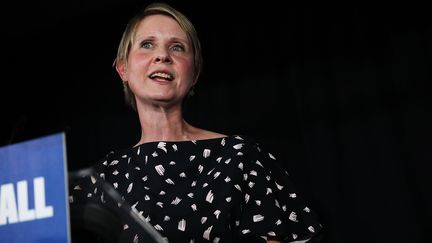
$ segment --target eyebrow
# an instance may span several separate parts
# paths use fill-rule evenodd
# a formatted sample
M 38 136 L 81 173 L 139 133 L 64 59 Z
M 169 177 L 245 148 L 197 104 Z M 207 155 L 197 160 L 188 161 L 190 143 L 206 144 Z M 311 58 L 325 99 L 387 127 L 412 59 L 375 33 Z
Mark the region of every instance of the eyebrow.
M 189 41 L 190 40 L 181 38 L 175 37 L 171 38 L 170 39 L 170 40 L 176 42 L 176 41 L 179 42 L 183 42 L 187 44 L 189 44 Z
M 169 38 L 169 41 L 172 42 L 181 42 L 187 44 L 189 44 L 189 40 L 187 39 L 176 37 L 173 37 Z M 152 36 L 136 36 L 135 41 L 139 41 L 137 42 L 144 40 L 153 40 L 157 39 L 156 37 L 151 35 Z

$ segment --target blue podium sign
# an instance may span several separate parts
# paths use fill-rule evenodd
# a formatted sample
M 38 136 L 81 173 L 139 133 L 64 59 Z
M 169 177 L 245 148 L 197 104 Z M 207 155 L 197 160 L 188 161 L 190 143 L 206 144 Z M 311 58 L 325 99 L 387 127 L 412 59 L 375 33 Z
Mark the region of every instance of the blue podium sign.
M 5 146 L 0 148 L 0 242 L 17 243 L 65 243 L 70 242 L 69 218 L 67 184 L 67 172 L 65 138 L 64 132 Z

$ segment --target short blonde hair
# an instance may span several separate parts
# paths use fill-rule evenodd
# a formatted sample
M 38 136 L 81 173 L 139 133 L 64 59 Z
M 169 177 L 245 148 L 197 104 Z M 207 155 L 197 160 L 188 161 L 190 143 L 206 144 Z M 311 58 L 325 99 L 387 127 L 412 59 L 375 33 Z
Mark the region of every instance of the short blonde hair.
M 187 36 L 192 48 L 194 60 L 194 75 L 193 79 L 197 80 L 201 72 L 203 60 L 202 55 L 201 45 L 195 28 L 189 19 L 182 13 L 170 6 L 164 3 L 152 3 L 146 7 L 132 18 L 128 23 L 124 31 L 118 47 L 116 58 L 113 65 L 122 64 L 127 65 L 127 61 L 134 38 L 139 24 L 145 17 L 153 15 L 164 15 L 173 18 L 180 26 Z M 124 91 L 126 102 L 136 111 L 136 103 L 134 94 L 126 83 L 124 83 Z

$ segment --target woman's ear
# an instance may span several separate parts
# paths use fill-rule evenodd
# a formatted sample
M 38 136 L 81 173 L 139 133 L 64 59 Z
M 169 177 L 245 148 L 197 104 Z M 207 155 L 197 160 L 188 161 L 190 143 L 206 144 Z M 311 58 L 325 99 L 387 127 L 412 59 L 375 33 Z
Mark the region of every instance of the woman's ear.
M 123 62 L 119 63 L 116 63 L 115 67 L 117 72 L 122 80 L 122 81 L 126 82 L 127 81 L 126 68 L 126 64 Z
M 195 86 L 198 81 L 198 77 L 195 77 L 192 83 L 191 87 Z

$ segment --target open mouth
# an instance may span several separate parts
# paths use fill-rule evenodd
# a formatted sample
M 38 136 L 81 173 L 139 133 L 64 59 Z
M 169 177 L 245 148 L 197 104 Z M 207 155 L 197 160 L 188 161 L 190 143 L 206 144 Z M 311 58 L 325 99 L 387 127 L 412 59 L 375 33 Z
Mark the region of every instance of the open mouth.
M 154 79 L 162 79 L 168 81 L 172 81 L 174 79 L 172 75 L 168 73 L 162 72 L 155 72 L 151 74 L 150 73 L 149 78 Z

